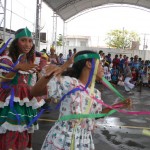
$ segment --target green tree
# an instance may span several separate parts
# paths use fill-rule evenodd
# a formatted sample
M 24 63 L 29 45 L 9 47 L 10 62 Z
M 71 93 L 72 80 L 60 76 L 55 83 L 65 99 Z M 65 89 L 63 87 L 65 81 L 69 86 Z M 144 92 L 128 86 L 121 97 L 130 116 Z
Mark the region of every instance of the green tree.
M 59 34 L 59 36 L 57 40 L 57 46 L 62 46 L 63 44 L 63 38 L 62 34 Z
M 140 43 L 140 38 L 138 34 L 137 33 L 132 31 L 130 32 L 126 30 L 112 30 L 111 32 L 107 33 L 106 44 L 107 46 L 111 48 L 124 49 L 130 49 L 132 44 L 132 41 L 139 41 Z

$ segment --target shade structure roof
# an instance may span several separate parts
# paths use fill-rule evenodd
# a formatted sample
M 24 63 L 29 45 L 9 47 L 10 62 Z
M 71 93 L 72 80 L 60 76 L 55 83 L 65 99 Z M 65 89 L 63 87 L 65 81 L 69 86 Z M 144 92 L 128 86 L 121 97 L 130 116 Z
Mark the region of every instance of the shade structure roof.
M 44 2 L 58 15 L 65 21 L 78 14 L 86 10 L 100 6 L 108 5 L 113 4 L 127 4 L 131 5 L 138 6 L 150 9 L 150 0 L 43 0 L 43 2 Z

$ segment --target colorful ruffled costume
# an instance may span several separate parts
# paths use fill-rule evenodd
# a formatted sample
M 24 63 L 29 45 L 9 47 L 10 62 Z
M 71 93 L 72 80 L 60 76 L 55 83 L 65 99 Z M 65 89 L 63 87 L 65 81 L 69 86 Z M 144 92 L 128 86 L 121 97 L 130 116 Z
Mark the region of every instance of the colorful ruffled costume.
M 10 148 L 14 150 L 24 150 L 27 146 L 29 137 L 29 133 L 33 133 L 34 131 L 38 129 L 38 125 L 37 122 L 36 122 L 30 126 L 32 127 L 26 128 L 26 127 L 30 122 L 37 114 L 37 108 L 41 107 L 44 103 L 45 103 L 43 99 L 39 98 L 36 98 L 30 95 L 30 89 L 36 82 L 36 73 L 30 73 L 22 71 L 18 71 L 18 72 L 14 78 L 6 85 L 1 85 L 0 90 L 0 139 L 4 139 L 0 141 L 0 150 L 7 150 Z M 6 56 L 4 56 L 0 58 L 0 63 L 2 63 L 8 65 L 12 67 L 13 63 L 10 57 Z M 5 70 L 1 69 L 0 70 L 1 75 L 5 76 L 9 72 Z M 14 96 L 13 101 L 11 99 L 12 91 L 14 91 Z M 13 108 L 11 105 L 13 103 Z M 5 135 L 5 138 L 1 138 L 4 137 Z

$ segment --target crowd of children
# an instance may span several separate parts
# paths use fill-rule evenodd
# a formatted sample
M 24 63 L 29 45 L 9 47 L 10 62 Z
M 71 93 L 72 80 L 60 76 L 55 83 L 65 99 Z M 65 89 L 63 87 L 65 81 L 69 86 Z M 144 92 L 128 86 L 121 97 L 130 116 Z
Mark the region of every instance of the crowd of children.
M 100 57 L 103 62 L 104 70 L 104 75 L 106 79 L 107 79 L 114 84 L 117 84 L 121 86 L 124 86 L 126 91 L 130 91 L 136 86 L 140 84 L 143 86 L 150 87 L 150 60 L 143 60 L 136 55 L 135 56 L 130 58 L 131 59 L 125 55 L 120 54 L 118 57 L 117 53 L 113 59 L 111 55 L 111 54 L 106 55 L 102 52 L 104 51 L 99 51 L 99 53 Z

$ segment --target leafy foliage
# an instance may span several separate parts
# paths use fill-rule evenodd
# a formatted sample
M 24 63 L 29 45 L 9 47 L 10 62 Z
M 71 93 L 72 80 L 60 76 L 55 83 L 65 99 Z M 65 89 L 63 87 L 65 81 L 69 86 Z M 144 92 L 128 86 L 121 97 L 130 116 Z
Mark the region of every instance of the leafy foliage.
M 59 34 L 59 36 L 57 40 L 57 46 L 62 46 L 63 44 L 63 38 L 61 34 Z
M 132 41 L 139 41 L 140 43 L 140 38 L 137 33 L 132 31 L 133 32 L 130 32 L 126 30 L 112 30 L 111 32 L 107 33 L 106 44 L 107 46 L 111 48 L 124 49 L 130 49 L 132 44 Z

